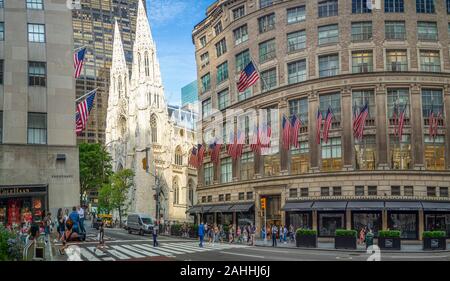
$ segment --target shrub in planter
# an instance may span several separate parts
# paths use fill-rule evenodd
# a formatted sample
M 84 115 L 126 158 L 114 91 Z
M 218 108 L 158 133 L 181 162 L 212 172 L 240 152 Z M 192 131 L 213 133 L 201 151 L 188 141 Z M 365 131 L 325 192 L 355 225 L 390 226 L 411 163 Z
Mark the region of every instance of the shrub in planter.
M 182 226 L 181 224 L 175 224 L 171 225 L 171 235 L 177 236 L 181 236 L 181 232 Z
M 423 233 L 423 249 L 426 250 L 446 250 L 446 232 L 444 231 L 426 231 L 424 232 Z
M 22 241 L 17 235 L 6 229 L 0 225 L 0 261 L 18 261 L 22 260 L 22 253 L 24 246 Z
M 338 249 L 355 249 L 357 248 L 356 244 L 357 236 L 357 231 L 353 230 L 337 229 L 335 233 L 335 248 Z
M 317 232 L 316 230 L 302 229 L 297 229 L 296 234 L 296 246 L 299 247 L 311 247 L 316 248 L 317 246 Z
M 400 250 L 401 248 L 401 244 L 400 231 L 394 230 L 383 230 L 379 231 L 378 245 L 380 249 L 389 250 L 389 249 L 394 250 Z

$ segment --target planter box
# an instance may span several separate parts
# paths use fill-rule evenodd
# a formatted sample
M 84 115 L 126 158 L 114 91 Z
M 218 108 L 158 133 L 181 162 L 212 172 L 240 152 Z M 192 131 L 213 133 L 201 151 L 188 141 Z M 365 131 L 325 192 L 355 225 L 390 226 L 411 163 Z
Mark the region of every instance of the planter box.
M 307 235 L 296 235 L 296 247 L 304 247 L 313 248 L 317 248 L 317 236 Z
M 400 250 L 401 248 L 401 239 L 398 237 L 393 238 L 389 237 L 379 237 L 378 240 L 378 245 L 381 250 Z
M 335 239 L 335 249 L 356 249 L 357 247 L 357 243 L 356 245 L 357 240 L 356 237 L 340 236 L 336 236 Z
M 446 238 L 444 237 L 440 238 L 423 238 L 423 250 L 446 250 Z

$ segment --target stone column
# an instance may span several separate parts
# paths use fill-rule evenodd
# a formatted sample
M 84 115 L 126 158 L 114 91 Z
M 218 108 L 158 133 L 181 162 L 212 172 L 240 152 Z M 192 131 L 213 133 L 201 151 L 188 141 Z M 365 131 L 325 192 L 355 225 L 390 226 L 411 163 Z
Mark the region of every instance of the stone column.
M 280 119 L 279 125 L 280 135 L 279 133 L 280 163 L 281 165 L 280 170 L 282 175 L 288 174 L 288 163 L 289 151 L 284 149 L 283 146 L 283 133 L 282 128 L 283 116 L 287 116 L 289 123 L 289 110 L 287 101 L 284 97 L 279 103 L 279 121 Z
M 316 128 L 317 113 L 319 106 L 319 99 L 318 94 L 315 90 L 309 95 L 308 118 L 309 122 L 308 127 L 309 140 L 310 160 L 310 164 L 311 170 L 316 172 L 320 170 L 319 164 L 320 164 L 319 158 L 320 150 L 320 146 L 317 145 L 316 141 L 316 137 L 317 133 Z
M 382 210 L 382 230 L 387 230 L 388 226 L 387 220 L 388 220 L 387 210 Z
M 375 94 L 376 110 L 377 111 L 376 118 L 376 133 L 377 153 L 378 169 L 389 169 L 388 158 L 387 131 L 389 127 L 388 122 L 386 108 L 386 99 L 387 97 L 386 92 L 386 88 L 384 84 L 379 84 L 376 88 Z
M 312 213 L 312 230 L 316 230 L 318 233 L 318 226 L 317 219 L 318 217 L 317 210 L 313 210 Z
M 342 105 L 341 112 L 341 125 L 343 129 L 342 133 L 342 137 L 343 153 L 344 157 L 343 162 L 344 160 L 343 166 L 344 170 L 353 170 L 354 149 L 352 143 L 353 139 L 352 128 L 352 106 L 351 87 L 346 87 L 341 90 L 342 101 L 341 104 Z
M 422 235 L 424 230 L 424 213 L 423 209 L 420 209 L 418 213 L 418 222 L 419 220 L 418 229 L 419 233 L 418 234 L 418 239 L 421 240 L 423 239 Z
M 446 148 L 445 146 L 446 154 L 446 163 L 448 168 L 446 169 L 450 169 L 450 87 L 446 85 L 445 84 L 444 91 L 444 112 L 443 117 L 445 118 L 444 121 L 444 125 L 446 129 L 445 136 L 445 142 Z
M 424 158 L 423 135 L 422 108 L 421 107 L 421 90 L 419 84 L 412 84 L 411 87 L 410 115 L 411 135 L 411 144 L 414 149 L 412 153 L 413 163 L 413 168 L 416 170 L 424 170 Z
M 350 209 L 346 209 L 346 213 L 345 217 L 346 221 L 346 228 L 347 230 L 351 230 L 351 211 Z

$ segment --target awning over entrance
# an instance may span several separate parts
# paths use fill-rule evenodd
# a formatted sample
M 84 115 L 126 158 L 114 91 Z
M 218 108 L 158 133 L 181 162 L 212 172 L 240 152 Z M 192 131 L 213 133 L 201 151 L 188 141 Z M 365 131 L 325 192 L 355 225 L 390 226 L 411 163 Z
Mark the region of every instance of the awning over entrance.
M 187 211 L 187 213 L 194 214 L 201 213 L 205 213 L 209 212 L 209 210 L 214 206 L 210 205 L 195 205 Z
M 416 210 L 422 209 L 422 205 L 420 202 L 414 201 L 386 201 L 385 203 L 385 207 L 387 210 L 391 210 L 410 211 L 418 211 Z
M 446 212 L 450 211 L 450 202 L 422 202 L 422 204 L 424 211 L 442 211 Z
M 315 201 L 311 208 L 320 211 L 334 211 L 345 210 L 347 205 L 347 201 Z
M 209 213 L 222 212 L 231 212 L 230 209 L 233 205 L 229 204 L 225 204 L 227 205 L 213 205 L 211 209 L 208 210 Z
M 308 201 L 304 202 L 286 202 L 284 206 L 281 209 L 281 210 L 286 211 L 291 211 L 289 212 L 296 211 L 310 211 L 312 210 L 311 207 L 313 203 L 312 201 Z
M 367 210 L 379 210 L 381 211 L 384 207 L 384 202 L 382 201 L 349 201 L 347 205 L 347 209 L 362 210 L 362 211 Z
M 232 206 L 230 210 L 232 212 L 247 212 L 255 205 L 252 203 L 249 203 L 245 204 L 237 204 Z

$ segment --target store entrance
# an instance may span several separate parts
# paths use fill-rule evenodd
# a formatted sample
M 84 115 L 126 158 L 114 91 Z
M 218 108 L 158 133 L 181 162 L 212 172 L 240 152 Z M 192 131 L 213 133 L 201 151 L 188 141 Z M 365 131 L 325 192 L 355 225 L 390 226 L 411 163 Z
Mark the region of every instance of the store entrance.
M 279 227 L 282 223 L 281 218 L 281 195 L 263 195 L 260 197 L 265 197 L 266 199 L 266 213 L 267 219 L 266 230 L 270 230 L 270 226 L 275 225 Z M 264 216 L 262 216 L 261 219 L 261 225 L 264 226 Z

